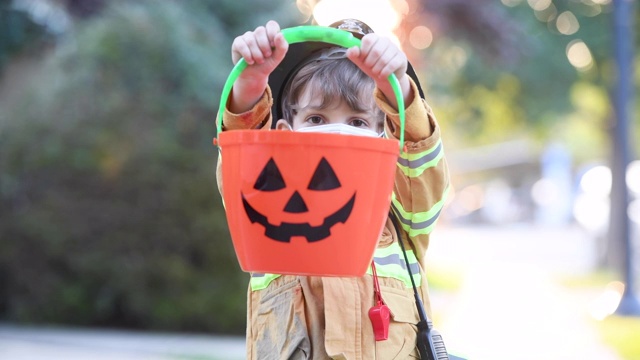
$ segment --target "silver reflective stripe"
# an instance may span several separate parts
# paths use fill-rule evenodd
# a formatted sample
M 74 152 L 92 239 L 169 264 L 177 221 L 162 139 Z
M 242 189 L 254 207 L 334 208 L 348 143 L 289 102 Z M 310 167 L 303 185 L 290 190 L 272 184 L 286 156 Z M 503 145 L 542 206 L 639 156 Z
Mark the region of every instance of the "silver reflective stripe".
M 439 156 L 442 149 L 442 143 L 438 142 L 435 149 L 431 150 L 425 154 L 425 153 L 420 154 L 423 156 L 412 160 L 405 158 L 400 157 L 398 160 L 398 164 L 412 169 L 416 169 L 422 166 L 435 159 Z
M 393 265 L 397 265 L 401 267 L 405 271 L 407 271 L 406 263 L 404 259 L 401 255 L 397 254 L 393 254 L 383 257 L 374 257 L 374 261 L 377 266 Z M 412 274 L 418 274 L 420 270 L 419 264 L 417 263 L 410 263 L 410 269 Z
M 432 231 L 445 203 L 450 187 L 449 185 L 443 192 L 441 200 L 434 204 L 431 209 L 423 212 L 410 212 L 403 208 L 401 203 L 398 200 L 395 193 L 392 193 L 392 200 L 391 205 L 396 213 L 403 229 L 412 237 L 419 235 L 428 234 Z
M 439 141 L 431 148 L 418 153 L 414 153 L 402 152 L 397 161 L 398 168 L 408 177 L 418 177 L 427 169 L 437 166 L 440 161 L 444 158 L 444 152 L 441 140 L 437 140 Z
M 442 209 L 440 207 L 433 216 L 423 221 L 417 221 L 415 222 L 409 219 L 402 215 L 398 216 L 399 220 L 405 229 L 410 229 L 409 232 L 412 233 L 418 233 L 423 232 L 434 224 L 437 220 Z M 402 214 L 402 212 L 393 204 L 391 204 L 396 214 Z
M 393 278 L 402 281 L 405 285 L 408 288 L 412 287 L 412 284 L 401 247 L 398 242 L 394 242 L 388 247 L 376 249 L 373 260 L 376 265 L 376 272 L 378 276 Z M 420 267 L 413 251 L 411 250 L 407 250 L 407 257 L 415 285 L 420 287 L 421 283 L 421 278 Z M 370 266 L 366 273 L 372 274 Z

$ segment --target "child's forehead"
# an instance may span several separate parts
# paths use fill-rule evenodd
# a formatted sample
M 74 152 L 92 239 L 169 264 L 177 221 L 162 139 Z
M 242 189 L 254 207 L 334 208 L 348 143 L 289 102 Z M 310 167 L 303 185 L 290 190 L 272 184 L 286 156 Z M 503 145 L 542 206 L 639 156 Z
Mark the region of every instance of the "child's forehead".
M 332 109 L 340 107 L 342 105 L 346 105 L 350 107 L 354 107 L 346 99 L 342 98 L 340 93 L 329 93 L 318 87 L 306 86 L 302 91 L 294 106 L 293 107 L 297 110 L 312 109 Z M 358 107 L 366 111 L 373 111 L 373 108 L 377 105 L 370 99 L 365 99 L 362 95 L 357 97 L 360 99 Z
M 313 86 L 317 83 L 313 82 L 310 82 L 303 88 L 297 100 L 297 104 L 302 107 L 309 107 L 318 106 L 318 107 L 329 100 L 328 102 L 332 104 L 335 103 L 340 103 L 346 100 L 342 99 L 339 93 L 331 93 L 326 91 L 320 86 Z
M 322 83 L 322 79 L 312 79 L 312 80 L 303 85 L 295 101 L 299 104 L 304 102 L 309 103 L 317 102 L 322 103 L 330 102 L 331 103 L 344 101 L 352 101 L 356 100 L 362 104 L 367 104 L 372 103 L 373 97 L 372 95 L 373 91 L 366 86 L 359 88 L 349 88 L 351 91 L 344 89 L 346 88 L 339 89 L 334 86 L 325 86 L 328 84 Z M 349 97 L 350 100 L 342 97 Z

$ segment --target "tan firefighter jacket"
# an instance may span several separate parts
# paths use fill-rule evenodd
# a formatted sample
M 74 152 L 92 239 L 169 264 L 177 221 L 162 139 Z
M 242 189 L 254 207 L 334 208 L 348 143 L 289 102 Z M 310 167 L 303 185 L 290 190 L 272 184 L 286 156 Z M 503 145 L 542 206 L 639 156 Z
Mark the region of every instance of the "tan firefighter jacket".
M 373 279 L 370 272 L 361 278 L 318 277 L 251 273 L 247 310 L 247 359 L 313 359 L 382 360 L 420 358 L 416 348 L 416 325 L 419 319 L 409 276 L 393 225 L 388 218 L 374 256 L 383 299 L 390 309 L 392 318 L 388 340 L 375 342 L 368 311 L 374 304 Z M 431 312 L 425 272 L 424 256 L 428 246 L 431 232 L 442 209 L 449 187 L 448 171 L 441 142 L 440 129 L 430 108 L 418 95 L 417 86 L 412 82 L 414 97 L 406 107 L 405 151 L 401 153 L 397 163 L 395 183 L 392 196 L 392 207 L 400 216 L 402 237 L 407 250 L 413 274 L 429 316 Z M 249 112 L 234 115 L 227 110 L 223 116 L 223 130 L 270 128 L 272 98 L 268 88 L 261 100 Z M 399 114 L 387 102 L 383 93 L 376 89 L 375 94 L 377 104 L 387 115 L 385 129 L 388 137 L 399 139 Z M 221 176 L 218 172 L 218 186 L 222 194 Z M 220 154 L 217 171 L 223 158 Z

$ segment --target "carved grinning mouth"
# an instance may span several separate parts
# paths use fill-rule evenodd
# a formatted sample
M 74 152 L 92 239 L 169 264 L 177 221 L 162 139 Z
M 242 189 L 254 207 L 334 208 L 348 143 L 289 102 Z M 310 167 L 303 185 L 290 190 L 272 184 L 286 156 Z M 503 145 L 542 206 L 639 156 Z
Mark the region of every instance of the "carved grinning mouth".
M 279 226 L 269 223 L 268 218 L 253 208 L 242 193 L 242 199 L 245 210 L 251 223 L 258 223 L 265 228 L 265 236 L 277 241 L 284 242 L 290 242 L 291 236 L 305 236 L 308 242 L 313 242 L 325 239 L 331 235 L 331 228 L 338 223 L 345 223 L 352 211 L 356 194 L 354 193 L 347 203 L 335 212 L 324 219 L 323 223 L 318 226 L 312 226 L 307 223 L 291 223 L 283 222 Z

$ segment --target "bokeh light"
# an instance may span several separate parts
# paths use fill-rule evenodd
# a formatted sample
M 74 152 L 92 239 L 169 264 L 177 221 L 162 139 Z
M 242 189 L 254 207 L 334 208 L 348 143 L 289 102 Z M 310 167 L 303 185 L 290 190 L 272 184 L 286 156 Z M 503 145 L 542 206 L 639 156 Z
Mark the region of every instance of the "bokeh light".
M 558 14 L 558 10 L 554 4 L 552 4 L 543 10 L 539 11 L 535 11 L 535 17 L 539 20 L 543 22 L 547 22 L 548 23 L 552 21 L 556 18 Z
M 543 178 L 534 183 L 531 190 L 531 195 L 534 202 L 540 205 L 545 206 L 551 205 L 555 203 L 561 196 L 561 190 L 557 184 L 550 179 L 546 178 Z
M 579 30 L 579 23 L 576 17 L 573 13 L 569 11 L 565 11 L 558 16 L 556 22 L 556 26 L 558 30 L 561 34 L 567 35 L 571 35 L 575 33 Z
M 527 2 L 532 9 L 536 11 L 542 11 L 546 9 L 552 4 L 552 0 L 528 0 Z
M 579 224 L 585 228 L 595 233 L 602 233 L 607 229 L 609 220 L 610 204 L 609 195 L 611 191 L 612 181 L 612 175 L 611 171 L 608 167 L 601 165 L 589 169 L 581 178 L 579 184 L 580 191 L 575 200 L 573 206 L 573 214 Z
M 517 6 L 521 4 L 523 0 L 501 0 L 501 2 L 505 5 L 509 7 L 513 7 Z
M 581 40 L 574 40 L 567 45 L 566 52 L 567 57 L 570 63 L 577 69 L 582 71 L 590 69 L 593 64 L 593 59 L 590 51 L 586 44 Z
M 602 165 L 594 167 L 586 172 L 582 177 L 580 181 L 580 188 L 584 193 L 596 196 L 607 196 L 610 194 L 612 183 L 612 177 L 611 170 L 607 167 Z
M 433 40 L 433 35 L 431 31 L 428 27 L 420 25 L 412 29 L 409 35 L 409 42 L 414 48 L 422 50 L 428 48 L 431 44 Z
M 635 160 L 629 164 L 626 175 L 626 179 L 628 186 L 630 190 L 640 196 L 640 160 Z
M 589 305 L 589 312 L 594 319 L 599 320 L 603 320 L 608 316 L 613 314 L 619 305 L 624 291 L 625 285 L 619 281 L 614 281 L 606 285 L 605 290 Z

